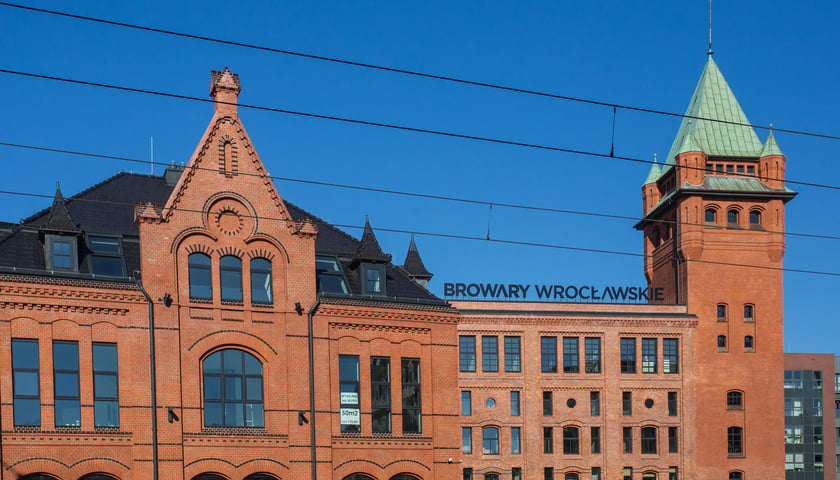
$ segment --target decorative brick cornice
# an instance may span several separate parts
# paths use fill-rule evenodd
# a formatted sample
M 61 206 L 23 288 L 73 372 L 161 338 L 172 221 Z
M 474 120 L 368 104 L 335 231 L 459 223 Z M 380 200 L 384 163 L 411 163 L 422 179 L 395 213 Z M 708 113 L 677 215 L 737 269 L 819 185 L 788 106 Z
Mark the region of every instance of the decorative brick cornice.
M 607 327 L 638 327 L 680 329 L 697 328 L 698 320 L 691 319 L 636 317 L 629 318 L 625 317 L 580 317 L 558 316 L 535 316 L 533 317 L 512 317 L 508 319 L 508 325 L 520 327 L 530 326 L 557 327 L 567 328 L 571 327 L 596 329 L 590 333 L 595 334 L 602 334 L 601 329 Z M 459 325 L 475 325 L 498 324 L 498 316 L 485 316 L 465 315 L 460 320 Z M 661 331 L 658 335 L 662 335 Z
M 417 334 L 422 334 L 426 335 L 430 334 L 431 329 L 427 328 L 412 327 L 408 327 L 388 325 L 368 324 L 339 323 L 329 322 L 330 329 L 341 330 L 366 331 L 385 331 L 394 333 Z
M 79 279 L 50 276 L 15 274 L 0 274 L 0 282 L 21 283 L 27 283 L 43 285 L 57 285 L 81 288 L 95 288 L 97 293 L 101 293 L 105 289 L 111 290 L 134 291 L 139 292 L 136 285 L 130 282 L 121 282 L 105 281 L 90 279 Z M 138 294 L 137 298 L 144 298 Z
M 40 303 L 16 302 L 10 302 L 0 301 L 0 309 L 7 309 L 37 311 L 48 311 L 91 314 L 99 314 L 124 316 L 128 314 L 129 310 L 122 308 L 112 308 L 97 306 L 64 305 Z
M 19 277 L 10 281 L 19 280 L 15 283 L 9 284 L 0 284 L 0 295 L 19 295 L 28 297 L 39 296 L 48 297 L 53 299 L 58 298 L 86 300 L 107 301 L 139 303 L 145 301 L 133 284 L 95 284 L 91 285 L 84 281 L 79 284 L 57 280 L 54 285 L 45 286 L 45 282 L 38 282 L 36 277 Z M 34 280 L 32 285 L 23 284 L 21 280 Z M 78 287 L 76 288 L 58 288 L 60 287 Z M 4 280 L 0 275 L 0 281 Z M 92 287 L 96 289 L 88 289 Z
M 347 318 L 360 318 L 394 320 L 423 321 L 441 323 L 458 323 L 457 311 L 450 307 L 432 305 L 389 302 L 379 302 L 359 299 L 331 298 L 322 298 L 322 303 L 316 315 L 339 316 Z

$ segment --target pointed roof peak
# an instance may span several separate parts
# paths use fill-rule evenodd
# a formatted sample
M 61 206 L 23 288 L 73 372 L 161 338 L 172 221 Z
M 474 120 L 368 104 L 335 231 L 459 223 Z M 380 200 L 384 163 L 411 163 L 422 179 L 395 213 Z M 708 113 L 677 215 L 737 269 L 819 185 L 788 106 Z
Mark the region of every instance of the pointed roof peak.
M 644 185 L 655 183 L 661 176 L 662 171 L 657 162 L 656 154 L 654 154 L 654 159 L 647 177 L 644 183 Z
M 698 146 L 694 140 L 694 134 L 693 136 L 690 126 L 687 132 L 683 139 L 683 141 L 677 154 L 702 151 L 702 149 Z
M 770 126 L 769 133 L 762 149 L 760 156 L 764 157 L 772 155 L 783 155 L 783 153 L 780 149 L 778 145 L 772 130 L 772 123 Z
M 355 261 L 367 261 L 375 263 L 385 263 L 390 262 L 392 256 L 383 252 L 376 238 L 369 221 L 369 217 L 366 215 L 364 231 L 356 252 Z
M 403 263 L 403 267 L 414 280 L 424 280 L 428 281 L 432 278 L 433 274 L 427 270 L 421 258 L 414 239 L 414 234 L 412 233 L 410 244 L 406 257 Z
M 718 67 L 713 57 L 709 54 L 704 68 L 667 157 L 663 173 L 670 169 L 677 154 L 681 153 L 686 136 L 690 134 L 696 151 L 700 151 L 707 155 L 726 157 L 758 157 L 762 149 L 762 145 L 741 107 Z
M 50 231 L 72 233 L 77 233 L 81 231 L 74 223 L 66 206 L 66 202 L 60 188 L 60 183 L 56 181 L 56 191 L 53 203 L 50 209 L 46 221 L 41 229 L 45 231 Z
M 222 71 L 211 71 L 211 77 L 210 96 L 214 101 L 214 108 L 215 112 L 225 115 L 236 116 L 236 107 L 238 96 L 241 90 L 241 86 L 238 74 L 233 74 L 227 67 Z

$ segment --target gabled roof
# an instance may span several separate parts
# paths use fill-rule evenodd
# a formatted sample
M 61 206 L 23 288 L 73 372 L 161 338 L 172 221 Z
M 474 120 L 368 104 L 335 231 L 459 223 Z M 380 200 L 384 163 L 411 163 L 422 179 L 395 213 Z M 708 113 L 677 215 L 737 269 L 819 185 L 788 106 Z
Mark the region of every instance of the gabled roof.
M 667 172 L 674 163 L 675 156 L 682 151 L 683 144 L 686 136 L 690 134 L 691 139 L 699 150 L 707 155 L 729 157 L 760 157 L 762 145 L 737 100 L 710 54 L 708 60 L 694 92 L 680 127 L 671 147 L 662 172 Z M 711 121 L 702 119 L 713 119 L 719 121 Z
M 431 279 L 433 275 L 426 268 L 421 258 L 414 239 L 413 233 L 412 235 L 408 251 L 402 267 L 413 277 L 419 279 Z

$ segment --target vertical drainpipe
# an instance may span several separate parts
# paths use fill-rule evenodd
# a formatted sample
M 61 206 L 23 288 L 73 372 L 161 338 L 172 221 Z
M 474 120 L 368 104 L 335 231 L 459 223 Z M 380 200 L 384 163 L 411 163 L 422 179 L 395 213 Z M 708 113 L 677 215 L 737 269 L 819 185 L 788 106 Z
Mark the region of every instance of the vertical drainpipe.
M 315 415 L 315 400 L 314 361 L 314 350 L 313 317 L 320 304 L 321 298 L 319 293 L 315 302 L 310 309 L 308 316 L 308 344 L 309 366 L 310 425 L 311 449 L 311 480 L 317 480 L 317 463 Z
M 150 366 L 151 390 L 151 403 L 152 411 L 151 420 L 153 455 L 153 480 L 158 480 L 159 476 L 158 467 L 158 444 L 157 421 L 156 379 L 155 362 L 154 306 L 152 299 L 144 288 L 138 272 L 136 272 L 135 281 L 136 284 L 148 302 L 149 332 Z

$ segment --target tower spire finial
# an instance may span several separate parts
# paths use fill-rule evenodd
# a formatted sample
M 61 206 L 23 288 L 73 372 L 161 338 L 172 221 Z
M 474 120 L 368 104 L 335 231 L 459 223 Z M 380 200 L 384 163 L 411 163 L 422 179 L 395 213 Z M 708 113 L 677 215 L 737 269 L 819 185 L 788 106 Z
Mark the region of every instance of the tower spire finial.
M 711 56 L 714 53 L 712 47 L 712 0 L 709 0 L 709 46 L 708 50 L 707 55 Z

